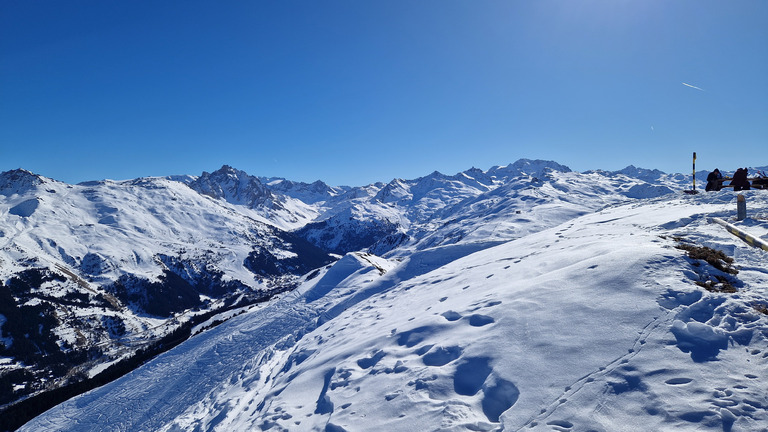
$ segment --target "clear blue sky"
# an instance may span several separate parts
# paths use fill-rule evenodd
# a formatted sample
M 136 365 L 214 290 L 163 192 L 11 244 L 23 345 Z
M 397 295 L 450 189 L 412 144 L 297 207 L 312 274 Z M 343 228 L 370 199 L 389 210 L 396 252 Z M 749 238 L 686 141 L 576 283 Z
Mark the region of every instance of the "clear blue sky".
M 255 175 L 352 185 L 425 175 L 435 170 L 451 174 L 473 167 L 485 169 L 524 158 L 551 159 L 577 170 L 620 169 L 630 164 L 672 172 L 690 172 L 691 152 L 698 151 L 698 167 L 727 169 L 768 164 L 768 0 L 513 0 L 175 1 L 1 0 L 0 5 L 0 171 L 21 167 L 68 183 L 105 178 L 118 179 L 212 171 L 226 163 Z

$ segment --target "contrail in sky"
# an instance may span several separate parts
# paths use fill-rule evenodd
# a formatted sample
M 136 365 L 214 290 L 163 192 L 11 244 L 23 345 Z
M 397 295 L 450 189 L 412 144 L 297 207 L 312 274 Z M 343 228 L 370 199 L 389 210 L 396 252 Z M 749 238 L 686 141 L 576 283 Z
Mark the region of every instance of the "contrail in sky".
M 683 82 L 682 83 L 683 85 L 700 91 L 704 91 L 705 93 L 705 90 L 699 87 Z

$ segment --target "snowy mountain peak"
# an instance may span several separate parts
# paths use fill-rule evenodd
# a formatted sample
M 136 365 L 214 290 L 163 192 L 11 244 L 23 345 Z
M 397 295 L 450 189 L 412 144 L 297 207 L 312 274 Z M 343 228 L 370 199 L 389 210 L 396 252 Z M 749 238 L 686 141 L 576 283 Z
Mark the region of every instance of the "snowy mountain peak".
M 563 172 L 564 173 L 571 172 L 570 168 L 553 161 L 524 159 L 521 159 L 509 165 L 503 167 L 497 166 L 492 167 L 488 172 L 488 174 L 496 177 L 501 180 L 527 175 L 533 177 L 540 177 L 549 171 Z
M 225 165 L 212 173 L 204 172 L 200 177 L 186 183 L 190 188 L 201 194 L 252 210 L 250 216 L 284 230 L 292 230 L 304 225 L 316 217 L 319 210 L 313 206 L 317 201 L 305 201 L 280 192 L 281 185 L 285 182 L 280 179 L 262 180 L 243 171 Z M 313 187 L 323 190 L 323 184 L 315 183 Z M 289 185 L 298 183 L 288 182 L 288 189 L 292 189 Z
M 301 201 L 307 204 L 316 204 L 328 201 L 344 193 L 347 188 L 341 187 L 332 187 L 320 180 L 310 183 L 298 182 L 289 180 L 282 178 L 261 178 L 261 181 L 274 193 L 281 194 Z
M 407 183 L 401 179 L 394 179 L 381 189 L 376 195 L 374 199 L 379 202 L 386 203 L 409 200 L 413 197 L 409 190 L 410 189 Z
M 424 177 L 433 178 L 447 178 L 448 176 L 436 170 L 432 172 L 432 173 Z
M 16 169 L 0 173 L 0 193 L 7 195 L 24 193 L 35 188 L 51 180 L 23 169 Z
M 615 172 L 617 173 L 627 175 L 627 176 L 651 182 L 655 181 L 661 178 L 665 174 L 661 171 L 656 169 L 647 169 L 635 167 L 634 165 L 630 165 L 625 168 Z
M 269 203 L 276 198 L 269 190 L 258 178 L 251 176 L 243 171 L 235 169 L 228 165 L 224 165 L 218 170 L 211 173 L 205 172 L 198 178 L 189 184 L 190 187 L 200 193 L 219 199 L 223 199 L 231 203 L 243 205 L 252 208 L 258 205 Z

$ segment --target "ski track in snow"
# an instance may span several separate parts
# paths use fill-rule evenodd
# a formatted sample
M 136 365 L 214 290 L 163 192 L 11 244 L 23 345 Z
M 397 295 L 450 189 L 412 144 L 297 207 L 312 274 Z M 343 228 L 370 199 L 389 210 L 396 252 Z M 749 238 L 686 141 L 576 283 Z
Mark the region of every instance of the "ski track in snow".
M 73 406 L 76 414 L 53 420 L 41 428 L 48 429 L 73 428 L 77 430 L 101 430 L 106 422 L 113 431 L 156 430 L 158 426 L 178 416 L 189 401 L 199 400 L 220 383 L 234 379 L 231 375 L 243 367 L 247 368 L 261 352 L 293 333 L 300 334 L 315 315 L 309 308 L 302 308 L 295 305 L 284 306 L 279 302 L 268 309 L 263 309 L 241 317 L 236 317 L 204 334 L 215 337 L 198 337 L 159 357 L 148 365 L 123 377 L 111 384 L 92 391 L 80 397 Z M 107 396 L 112 388 L 116 388 L 115 400 Z M 118 413 L 111 409 L 116 406 L 120 407 Z
M 768 395 L 763 384 L 768 368 L 768 317 L 752 308 L 768 298 L 768 253 L 752 248 L 708 220 L 712 217 L 732 218 L 735 194 L 668 196 L 606 207 L 593 213 L 573 210 L 568 222 L 509 241 L 449 242 L 390 260 L 363 253 L 350 253 L 295 291 L 203 333 L 114 382 L 63 403 L 25 425 L 21 431 L 201 431 L 268 430 L 280 431 L 503 430 L 517 431 L 768 430 Z M 710 265 L 687 258 L 676 246 L 676 239 L 724 250 L 741 270 L 733 279 L 738 293 L 711 293 L 694 284 L 717 273 Z M 747 192 L 752 216 L 740 225 L 763 238 L 768 237 L 768 203 L 762 191 Z M 23 202 L 16 212 L 35 212 L 38 205 Z M 501 227 L 499 210 L 492 211 Z

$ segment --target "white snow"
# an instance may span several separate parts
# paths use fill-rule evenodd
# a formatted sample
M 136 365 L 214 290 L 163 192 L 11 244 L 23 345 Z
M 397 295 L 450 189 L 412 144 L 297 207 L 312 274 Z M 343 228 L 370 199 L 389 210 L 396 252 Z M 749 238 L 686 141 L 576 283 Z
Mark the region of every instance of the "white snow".
M 45 260 L 48 266 L 84 260 L 93 264 L 95 281 L 113 280 L 126 273 L 152 278 L 157 277 L 161 269 L 154 261 L 154 255 L 160 252 L 175 256 L 179 248 L 187 249 L 189 258 L 213 253 L 225 263 L 230 263 L 225 273 L 249 286 L 259 286 L 241 263 L 252 249 L 252 238 L 263 234 L 263 226 L 247 216 L 237 212 L 229 204 L 198 194 L 180 182 L 156 178 L 118 182 L 106 181 L 72 186 L 49 180 L 43 185 L 48 192 L 44 199 L 36 198 L 28 199 L 26 194 L 10 196 L 0 202 L 0 213 L 6 221 L 1 225 L 5 234 L 0 240 L 0 260 L 11 264 L 25 254 Z M 3 268 L 0 272 L 1 276 L 11 273 L 14 268 Z
M 455 220 L 465 226 L 463 238 L 450 241 L 444 233 L 430 245 L 423 244 L 388 259 L 352 252 L 307 281 L 297 290 L 194 337 L 117 381 L 61 404 L 26 424 L 21 431 L 354 431 L 581 430 L 616 431 L 663 430 L 768 431 L 768 395 L 764 381 L 768 364 L 768 316 L 756 309 L 768 299 L 768 253 L 749 246 L 709 220 L 713 215 L 734 222 L 736 194 L 727 191 L 689 196 L 628 188 L 631 195 L 643 194 L 643 199 L 621 200 L 592 188 L 582 193 L 594 195 L 589 206 L 579 205 L 569 184 L 578 180 L 567 175 L 537 192 L 558 197 L 528 208 L 522 198 L 516 208 L 504 199 L 515 199 L 509 190 L 484 199 L 488 212 L 474 211 Z M 712 293 L 695 284 L 718 273 L 706 263 L 688 258 L 676 245 L 681 241 L 723 250 L 741 271 L 732 279 L 737 293 Z M 764 191 L 748 191 L 749 219 L 735 224 L 761 238 L 768 238 L 768 197 Z M 185 226 L 156 214 L 159 229 Z M 615 188 L 607 179 L 601 184 L 606 190 Z

